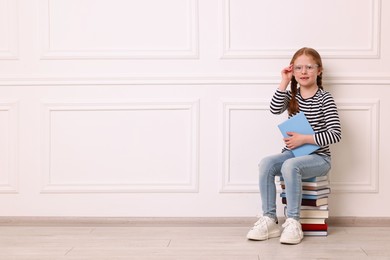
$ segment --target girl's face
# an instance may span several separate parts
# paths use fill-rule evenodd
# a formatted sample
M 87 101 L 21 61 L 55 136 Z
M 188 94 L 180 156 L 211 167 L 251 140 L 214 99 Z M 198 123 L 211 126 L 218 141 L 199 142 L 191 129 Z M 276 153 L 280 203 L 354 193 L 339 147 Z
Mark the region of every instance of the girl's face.
M 317 63 L 315 61 L 311 56 L 303 55 L 302 55 L 295 59 L 295 60 L 293 64 L 293 74 L 300 86 L 306 88 L 317 87 L 317 76 L 321 74 L 321 68 L 319 68 Z

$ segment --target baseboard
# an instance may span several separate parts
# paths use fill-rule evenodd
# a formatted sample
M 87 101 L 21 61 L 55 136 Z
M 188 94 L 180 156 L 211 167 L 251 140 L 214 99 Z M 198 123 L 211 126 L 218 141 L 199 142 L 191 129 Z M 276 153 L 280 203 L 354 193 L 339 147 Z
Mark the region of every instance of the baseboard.
M 250 226 L 256 221 L 256 217 L 0 217 L 0 226 Z M 330 226 L 367 227 L 390 227 L 390 217 L 331 217 L 326 221 Z
M 329 225 L 338 226 L 347 226 L 366 227 L 390 227 L 390 218 L 388 217 L 330 217 L 327 221 Z
M 11 226 L 33 225 L 56 226 L 243 226 L 252 225 L 257 219 L 253 217 L 0 217 L 0 226 L 10 225 Z

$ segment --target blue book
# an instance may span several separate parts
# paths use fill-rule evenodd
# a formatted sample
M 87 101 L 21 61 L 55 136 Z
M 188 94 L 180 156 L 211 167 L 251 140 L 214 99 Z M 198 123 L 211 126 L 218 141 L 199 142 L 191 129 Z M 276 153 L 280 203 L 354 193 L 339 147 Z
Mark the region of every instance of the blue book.
M 328 176 L 327 175 L 323 175 L 325 176 L 313 177 L 308 179 L 304 179 L 301 181 L 306 182 L 315 182 L 326 181 L 328 180 Z
M 329 192 L 328 194 L 316 195 L 302 194 L 302 199 L 310 199 L 314 200 L 322 198 L 327 197 L 329 196 Z M 281 198 L 286 198 L 286 194 L 287 193 L 283 192 L 279 194 Z
M 289 137 L 286 132 L 295 132 L 301 134 L 310 135 L 314 135 L 314 132 L 311 126 L 303 112 L 299 112 L 299 113 L 291 117 L 282 123 L 278 125 L 278 126 L 284 138 Z M 301 146 L 291 150 L 293 153 L 295 157 L 306 155 L 310 154 L 320 148 L 318 145 L 312 144 L 305 144 Z
M 303 182 L 319 182 L 326 181 L 328 180 L 328 176 L 327 175 L 323 175 L 325 176 L 313 177 L 306 179 L 302 179 Z M 284 181 L 284 178 L 281 176 L 279 176 L 279 180 L 280 182 Z

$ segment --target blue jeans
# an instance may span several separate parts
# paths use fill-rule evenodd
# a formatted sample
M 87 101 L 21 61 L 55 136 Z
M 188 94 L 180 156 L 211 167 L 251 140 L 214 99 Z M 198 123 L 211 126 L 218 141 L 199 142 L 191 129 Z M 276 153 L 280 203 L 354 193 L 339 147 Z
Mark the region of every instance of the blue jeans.
M 287 217 L 299 220 L 302 195 L 302 180 L 305 179 L 326 175 L 329 171 L 331 167 L 331 162 L 330 157 L 316 154 L 312 154 L 304 156 L 295 157 L 291 151 L 287 150 L 279 154 L 266 157 L 259 162 L 259 185 L 262 204 L 263 215 L 277 220 L 276 209 L 276 193 L 275 176 L 283 176 L 287 201 Z

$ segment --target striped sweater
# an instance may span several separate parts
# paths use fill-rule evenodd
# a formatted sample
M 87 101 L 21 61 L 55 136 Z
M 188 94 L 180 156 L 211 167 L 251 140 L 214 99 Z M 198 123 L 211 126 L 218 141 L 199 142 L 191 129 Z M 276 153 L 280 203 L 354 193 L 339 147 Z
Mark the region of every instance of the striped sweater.
M 316 144 L 321 147 L 313 153 L 330 156 L 331 154 L 329 147 L 329 145 L 341 141 L 341 127 L 337 107 L 331 94 L 325 90 L 319 89 L 313 97 L 305 99 L 300 95 L 299 88 L 296 97 L 299 104 L 299 110 L 304 113 L 313 129 L 315 133 L 314 138 Z M 285 92 L 277 89 L 272 98 L 270 108 L 271 113 L 276 114 L 280 114 L 287 110 L 288 104 L 291 98 L 291 91 L 287 90 Z M 284 149 L 288 149 L 286 146 Z

